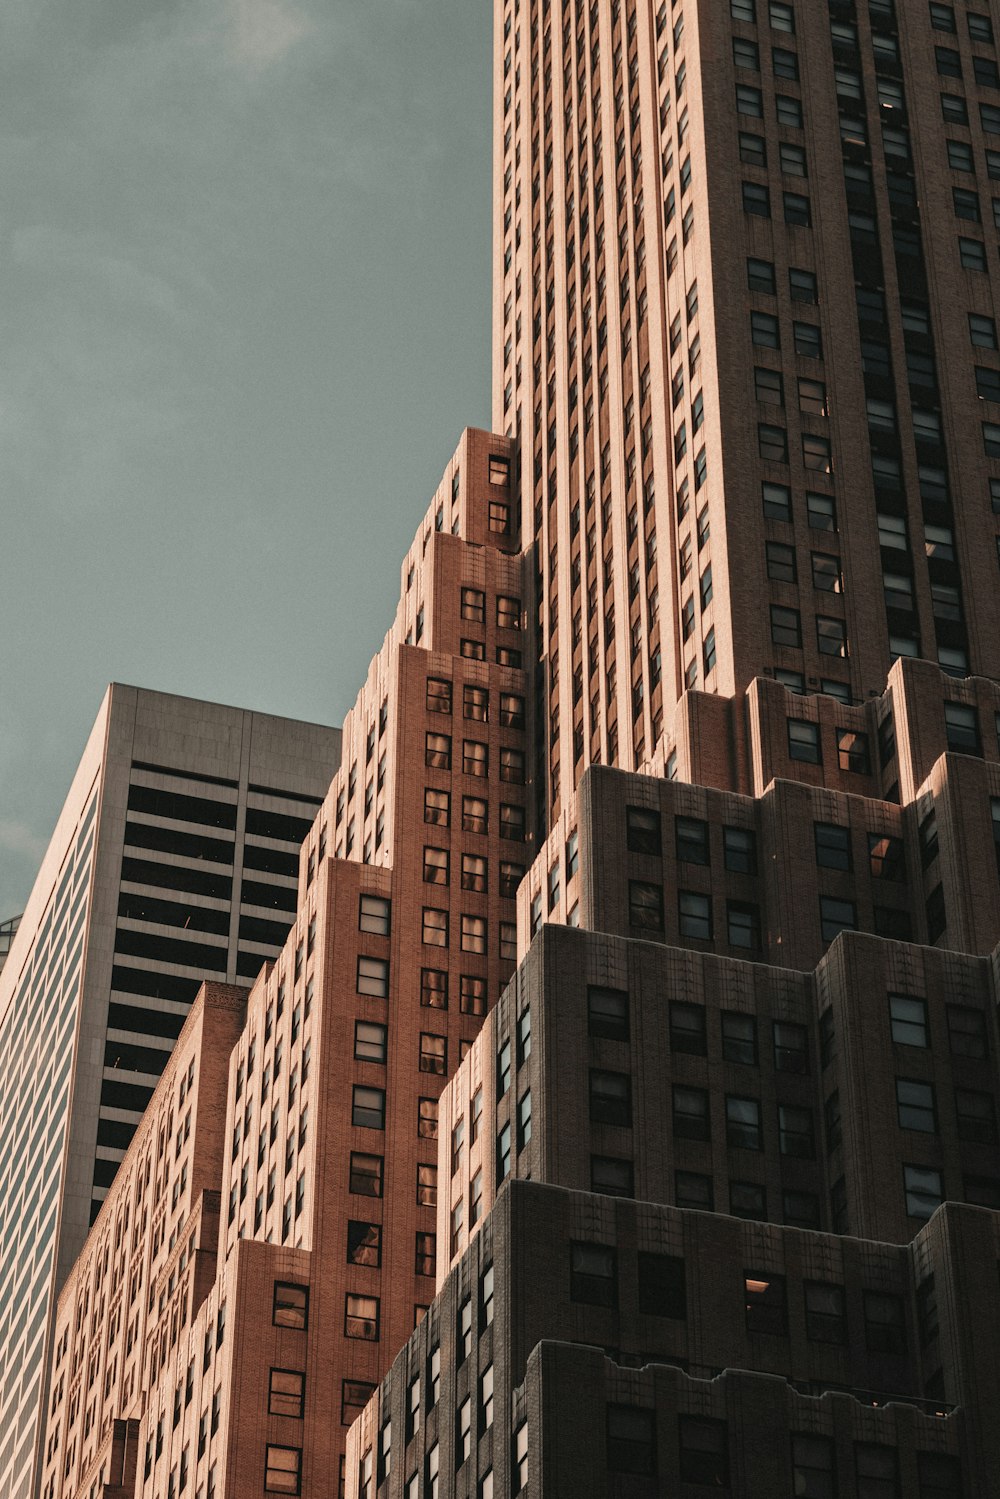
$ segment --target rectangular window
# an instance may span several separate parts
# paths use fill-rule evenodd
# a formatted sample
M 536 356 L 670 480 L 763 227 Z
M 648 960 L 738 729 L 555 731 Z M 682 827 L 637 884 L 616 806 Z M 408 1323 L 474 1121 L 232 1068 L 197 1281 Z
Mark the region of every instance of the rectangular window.
M 728 1444 L 726 1427 L 723 1422 L 695 1416 L 681 1415 L 678 1419 L 679 1447 L 679 1475 L 682 1482 L 724 1489 L 729 1488 Z
M 379 1341 L 379 1298 L 348 1293 L 345 1298 L 345 1314 L 344 1335 L 349 1338 L 371 1341 Z
M 389 900 L 378 896 L 362 894 L 360 898 L 359 925 L 360 930 L 383 936 L 390 936 L 390 916 L 391 906 Z
M 389 991 L 389 964 L 387 960 L 360 956 L 357 965 L 357 990 L 359 994 L 387 999 Z
M 730 1147 L 756 1151 L 762 1148 L 759 1101 L 753 1099 L 726 1095 L 726 1117 L 727 1143 Z
M 857 910 L 854 902 L 823 896 L 819 900 L 821 932 L 824 942 L 832 942 L 841 930 L 857 930 Z
M 756 1020 L 753 1015 L 732 1011 L 723 1011 L 720 1017 L 723 1057 L 728 1061 L 741 1065 L 757 1067 L 757 1049 Z
M 813 1341 L 842 1345 L 847 1343 L 847 1325 L 844 1287 L 837 1284 L 807 1281 L 804 1285 L 804 1294 L 807 1337 Z
M 598 986 L 588 986 L 588 1031 L 591 1036 L 615 1040 L 627 1041 L 629 1037 L 629 1002 L 627 992 Z
M 300 1495 L 301 1488 L 302 1451 L 298 1448 L 267 1444 L 265 1452 L 264 1492 L 291 1495 Z
M 351 1152 L 350 1163 L 349 1189 L 351 1193 L 380 1199 L 383 1194 L 383 1174 L 384 1162 L 381 1156 L 355 1152 Z
M 352 1122 L 353 1126 L 380 1130 L 384 1129 L 385 1119 L 385 1090 L 355 1085 L 352 1094 Z
M 904 1194 L 907 1214 L 922 1221 L 929 1219 L 943 1200 L 943 1184 L 940 1172 L 932 1168 L 916 1165 L 903 1165 Z
M 784 1276 L 747 1270 L 745 1274 L 745 1312 L 747 1332 L 753 1335 L 786 1336 L 788 1329 L 787 1314 L 786 1285 Z
M 618 1294 L 617 1256 L 613 1248 L 599 1244 L 573 1241 L 570 1246 L 570 1298 L 573 1302 L 610 1308 L 618 1308 Z
M 451 680 L 429 677 L 426 684 L 426 711 L 431 713 L 452 714 L 452 685 Z
M 710 896 L 696 892 L 678 890 L 678 919 L 680 935 L 691 939 L 708 941 L 712 941 L 712 913 Z
M 419 1071 L 441 1076 L 447 1075 L 447 1036 L 421 1032 L 419 1046 Z
M 707 1090 L 674 1085 L 672 1095 L 672 1114 L 673 1132 L 676 1139 L 710 1140 L 710 1122 Z
M 273 1325 L 305 1331 L 308 1327 L 309 1286 L 284 1282 L 276 1282 L 274 1286 L 272 1319 Z

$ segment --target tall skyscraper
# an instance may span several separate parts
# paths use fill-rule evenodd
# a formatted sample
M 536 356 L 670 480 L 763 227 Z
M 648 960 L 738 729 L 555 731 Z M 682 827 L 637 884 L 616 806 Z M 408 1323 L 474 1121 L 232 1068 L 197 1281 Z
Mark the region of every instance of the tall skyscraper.
M 228 981 L 254 974 L 279 949 L 294 916 L 300 841 L 339 761 L 340 731 L 114 684 L 106 694 L 0 977 L 0 1493 L 27 1495 L 40 1428 L 39 1416 L 56 1294 L 81 1248 L 206 972 Z
M 296 924 L 280 957 L 246 998 L 207 987 L 58 1306 L 42 1494 L 176 1499 L 334 1491 L 337 1459 L 348 1499 L 729 1493 L 929 1499 L 995 1493 L 1000 1182 L 998 1166 L 1000 850 L 1000 412 L 991 185 L 1000 175 L 1000 89 L 992 11 L 889 0 L 806 8 L 800 1 L 496 0 L 494 436 L 467 432 L 404 564 L 400 612 L 345 728 L 345 760 L 304 847 Z M 206 1054 L 208 1024 L 238 1031 L 225 1079 Z M 132 1286 L 130 1318 L 113 1298 Z
M 494 427 L 519 437 L 524 545 L 534 548 L 539 663 L 536 750 L 551 822 L 592 760 L 635 768 L 656 754 L 686 688 L 739 700 L 755 676 L 848 701 L 882 692 L 892 659 L 918 655 L 957 675 L 1000 675 L 998 364 L 994 310 L 1000 272 L 992 230 L 1000 120 L 992 10 L 876 0 L 876 4 L 708 3 L 510 4 L 495 5 Z M 743 714 L 732 714 L 735 785 L 749 786 Z

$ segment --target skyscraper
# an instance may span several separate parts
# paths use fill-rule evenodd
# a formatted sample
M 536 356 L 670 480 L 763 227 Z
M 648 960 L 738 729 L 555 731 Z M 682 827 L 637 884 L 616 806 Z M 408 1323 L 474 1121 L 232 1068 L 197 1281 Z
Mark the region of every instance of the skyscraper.
M 0 977 L 0 1491 L 11 1496 L 29 1493 L 55 1297 L 86 1238 L 205 972 L 225 980 L 256 973 L 281 944 L 293 917 L 299 844 L 338 761 L 340 731 L 115 684 L 108 689 Z
M 1000 673 L 996 544 L 1000 500 L 995 303 L 1000 267 L 991 235 L 1000 115 L 992 9 L 910 4 L 661 3 L 510 4 L 495 6 L 494 289 L 494 427 L 519 437 L 524 546 L 534 548 L 539 664 L 536 752 L 551 821 L 591 760 L 634 768 L 656 754 L 686 688 L 738 700 L 759 675 L 850 702 L 882 691 L 893 658 L 923 656 L 958 676 Z M 742 714 L 732 716 L 738 786 L 749 784 Z
M 1000 912 L 1000 674 L 997 593 L 1000 431 L 991 181 L 1000 179 L 1000 91 L 991 12 L 890 0 L 843 4 L 499 0 L 495 7 L 494 425 L 505 437 L 467 433 L 404 563 L 399 614 L 344 730 L 348 752 L 303 850 L 296 925 L 280 958 L 253 988 L 227 1070 L 225 1129 L 187 1136 L 185 1097 L 223 1082 L 197 1051 L 212 1007 L 238 1017 L 240 998 L 207 991 L 60 1300 L 42 1494 L 328 1494 L 340 1475 L 350 1499 L 721 1491 L 929 1498 L 994 1492 L 997 1472 L 995 1338 L 1000 1335 L 997 964 Z M 138 1308 L 126 1323 L 103 1288 L 135 1285 Z

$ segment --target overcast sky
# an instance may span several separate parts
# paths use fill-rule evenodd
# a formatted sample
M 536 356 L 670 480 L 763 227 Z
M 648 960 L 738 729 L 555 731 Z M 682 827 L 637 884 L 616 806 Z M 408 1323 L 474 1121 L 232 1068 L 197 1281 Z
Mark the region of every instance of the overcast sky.
M 490 7 L 486 0 L 6 0 L 0 77 L 0 919 L 22 908 L 105 689 L 110 679 L 332 724 L 342 721 L 391 617 L 402 556 L 464 425 L 489 425 Z

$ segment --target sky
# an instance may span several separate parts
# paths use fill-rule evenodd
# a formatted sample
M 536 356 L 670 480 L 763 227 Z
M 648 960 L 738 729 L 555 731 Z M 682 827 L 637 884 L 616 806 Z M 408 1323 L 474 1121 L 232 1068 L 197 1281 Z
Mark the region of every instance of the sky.
M 0 920 L 22 909 L 109 680 L 339 725 L 389 624 L 399 590 L 399 564 L 465 425 L 490 426 L 491 7 L 486 0 L 5 0 L 0 82 Z

